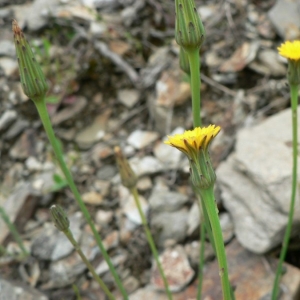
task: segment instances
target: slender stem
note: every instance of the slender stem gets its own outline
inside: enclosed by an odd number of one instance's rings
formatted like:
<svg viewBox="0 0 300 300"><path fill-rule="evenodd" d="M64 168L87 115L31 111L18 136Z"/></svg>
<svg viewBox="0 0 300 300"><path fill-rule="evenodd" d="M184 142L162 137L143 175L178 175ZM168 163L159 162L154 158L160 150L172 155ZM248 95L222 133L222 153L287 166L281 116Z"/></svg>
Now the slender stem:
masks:
<svg viewBox="0 0 300 300"><path fill-rule="evenodd" d="M96 273L93 267L82 251L81 248L77 242L74 238L72 233L69 229L65 232L64 233L74 247L77 252L80 256L83 262L84 262L91 273L93 277L97 282L100 286L104 292L108 297L111 300L115 300L115 298L106 285L102 280Z"/></svg>
<svg viewBox="0 0 300 300"><path fill-rule="evenodd" d="M198 276L198 285L197 296L197 300L201 300L202 291L203 279L204 260L205 246L205 232L206 234L205 222L204 217L201 206L201 204L199 201L198 205L199 211L200 227L200 248L199 257Z"/></svg>
<svg viewBox="0 0 300 300"><path fill-rule="evenodd" d="M201 119L200 111L201 107L200 98L200 90L201 86L200 73L200 64L199 51L197 48L196 50L192 50L187 52L188 58L189 58L190 70L191 85L192 93L192 103L193 119L194 127L201 127L202 124Z"/></svg>
<svg viewBox="0 0 300 300"><path fill-rule="evenodd" d="M131 189L130 190L133 196L140 215L144 228L146 235L147 240L149 244L155 260L162 279L164 283L167 294L169 300L172 300L172 296L166 277L159 259L158 251L157 250L150 230L148 226L146 218L141 206L137 190L135 187Z"/></svg>
<svg viewBox="0 0 300 300"><path fill-rule="evenodd" d="M73 284L72 287L73 290L76 295L76 300L82 300L81 296L80 295L79 289L78 289L77 285Z"/></svg>
<svg viewBox="0 0 300 300"><path fill-rule="evenodd" d="M10 220L3 207L1 205L0 207L0 215L3 220L6 224L9 229L10 233L12 234L14 238L21 250L24 256L28 256L29 254L24 245L22 239L19 234L16 228L12 222Z"/></svg>
<svg viewBox="0 0 300 300"><path fill-rule="evenodd" d="M215 202L213 190L213 186L207 189L200 190L203 206L206 205L207 212L212 229L213 235L219 267L219 272L221 279L222 288L223 294L223 300L232 300L231 293L231 288L228 275L228 270L227 261L223 239L222 232L218 215L218 211Z"/></svg>
<svg viewBox="0 0 300 300"><path fill-rule="evenodd" d="M203 211L204 221L205 227L208 234L208 237L211 244L214 250L215 255L216 253L216 249L213 234L210 223L206 207L204 206L206 205L202 205L201 198L201 194L199 194L199 205L201 205Z"/></svg>
<svg viewBox="0 0 300 300"><path fill-rule="evenodd" d="M293 156L292 179L292 186L290 206L289 212L288 221L284 237L283 242L274 282L272 293L272 300L277 300L278 295L279 291L279 286L282 273L282 267L284 260L286 256L287 250L292 228L293 222L294 210L296 197L297 181L297 175L298 153L298 145L297 122L298 124L297 117L298 95L298 85L290 85L291 104L292 112L292 126L293 148Z"/></svg>
<svg viewBox="0 0 300 300"><path fill-rule="evenodd" d="M71 174L65 163L61 150L57 142L52 126L47 109L44 99L38 101L34 101L46 132L60 166L68 183L70 188L73 193L76 200L87 222L91 228L94 236L104 258L107 263L117 285L124 299L128 299L128 296L114 267L112 264L110 259L103 244L100 236L95 227L93 223L90 215L80 195L74 182Z"/></svg>

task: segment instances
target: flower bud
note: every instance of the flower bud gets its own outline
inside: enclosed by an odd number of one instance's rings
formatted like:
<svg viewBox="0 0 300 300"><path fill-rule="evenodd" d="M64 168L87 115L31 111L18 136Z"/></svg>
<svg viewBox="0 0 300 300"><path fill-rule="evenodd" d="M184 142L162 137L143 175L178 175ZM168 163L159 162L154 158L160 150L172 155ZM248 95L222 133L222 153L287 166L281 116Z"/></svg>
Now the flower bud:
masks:
<svg viewBox="0 0 300 300"><path fill-rule="evenodd" d="M177 43L181 46L187 51L196 50L200 48L204 40L205 36L205 30L198 13L193 0L175 0L176 17L175 32L175 38Z"/></svg>
<svg viewBox="0 0 300 300"><path fill-rule="evenodd" d="M14 34L14 39L16 51L17 54L21 81L23 90L26 95L34 101L43 100L48 90L48 86L41 68L37 62L32 51L30 46L25 38L24 34L21 29L17 23L14 19L12 23L12 27Z"/></svg>
<svg viewBox="0 0 300 300"><path fill-rule="evenodd" d="M70 222L66 214L60 205L52 205L50 209L50 212L52 220L57 229L63 232L67 232L69 230Z"/></svg>
<svg viewBox="0 0 300 300"><path fill-rule="evenodd" d="M127 159L123 156L121 149L119 147L115 147L114 152L115 150L115 155L117 164L119 171L121 179L123 185L129 189L133 188L136 186L137 182L137 177L129 164Z"/></svg>

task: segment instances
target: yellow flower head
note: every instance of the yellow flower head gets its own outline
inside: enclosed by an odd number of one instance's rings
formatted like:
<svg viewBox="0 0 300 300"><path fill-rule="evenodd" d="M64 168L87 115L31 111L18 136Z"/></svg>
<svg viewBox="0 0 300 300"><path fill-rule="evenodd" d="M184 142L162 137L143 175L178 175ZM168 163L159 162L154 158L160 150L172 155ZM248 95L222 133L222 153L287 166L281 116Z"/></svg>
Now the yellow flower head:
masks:
<svg viewBox="0 0 300 300"><path fill-rule="evenodd" d="M300 60L300 41L298 40L292 42L288 41L284 42L286 43L281 44L281 46L277 48L281 56L285 57L290 60Z"/></svg>
<svg viewBox="0 0 300 300"><path fill-rule="evenodd" d="M186 131L182 134L177 134L173 136L168 136L168 140L163 143L170 145L178 149L190 157L194 154L202 150L206 151L209 145L212 140L220 131L220 126L210 125L207 127L202 127L204 128L196 127L195 129Z"/></svg>

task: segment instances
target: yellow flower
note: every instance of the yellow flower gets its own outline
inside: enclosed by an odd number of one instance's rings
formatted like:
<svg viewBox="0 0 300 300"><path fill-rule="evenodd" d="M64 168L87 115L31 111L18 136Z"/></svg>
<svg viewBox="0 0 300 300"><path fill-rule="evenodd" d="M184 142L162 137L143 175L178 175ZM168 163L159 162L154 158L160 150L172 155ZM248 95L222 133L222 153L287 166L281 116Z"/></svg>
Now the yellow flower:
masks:
<svg viewBox="0 0 300 300"><path fill-rule="evenodd" d="M300 60L300 41L298 40L292 42L288 41L284 42L286 43L281 44L281 46L277 48L279 52L280 55L287 58L287 59L294 60Z"/></svg>
<svg viewBox="0 0 300 300"><path fill-rule="evenodd" d="M213 138L219 133L221 127L213 125L209 125L208 127L196 127L195 129L186 131L182 134L177 134L173 136L168 136L168 139L164 143L174 147L178 149L183 152L189 156L190 151L197 152L201 149L205 151Z"/></svg>
<svg viewBox="0 0 300 300"><path fill-rule="evenodd" d="M182 134L177 134L173 136L168 136L168 139L164 143L172 146L176 148L186 154L189 159L191 179L195 187L201 189L207 189L213 186L216 179L216 176L211 163L210 156L208 151L208 147L210 143L213 139L220 131L220 126L210 125L207 127L202 127L204 128L196 127L195 129L186 131Z"/></svg>

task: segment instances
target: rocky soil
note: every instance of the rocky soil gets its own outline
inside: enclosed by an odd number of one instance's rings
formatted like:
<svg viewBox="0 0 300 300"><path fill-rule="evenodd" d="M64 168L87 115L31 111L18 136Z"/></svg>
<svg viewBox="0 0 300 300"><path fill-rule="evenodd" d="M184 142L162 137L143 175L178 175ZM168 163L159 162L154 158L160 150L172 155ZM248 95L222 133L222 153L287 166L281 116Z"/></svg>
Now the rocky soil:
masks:
<svg viewBox="0 0 300 300"><path fill-rule="evenodd" d="M33 104L23 93L21 89L11 27L11 19L16 19L24 31L49 81L50 90L47 99L48 111L76 183L102 237L106 248L132 300L153 299L167 299L162 291L163 286L152 258L134 201L120 182L113 153L114 146L120 146L139 178L138 187L143 209L147 216L176 300L196 299L200 220L195 196L190 186L188 162L179 151L163 144L166 135L181 132L192 127L190 85L178 65L179 48L174 39L174 0L16 0L10 1L0 0L0 204L19 231L30 256L25 259L20 258L20 250L4 222L0 218L0 299L50 300L77 299L72 284L77 286L83 300L105 299L104 295L91 276L69 242L52 224L48 209L53 203L62 205L70 218L72 232L100 276L115 294L119 296L112 277L73 197L66 185ZM275 0L234 0L226 1L207 0L195 2L207 32L206 40L201 49L202 107L203 124L219 124L223 129L213 144L211 151L217 174L216 195L229 262L230 276L238 300L268 299L288 213L291 181L291 131L289 90L285 81L287 62L279 56L276 49L284 40L300 38L300 1ZM285 273L282 283L282 300L299 299L300 275L300 209L296 209L295 234L289 248ZM221 287L213 251L207 242L203 299L221 300Z"/></svg>

